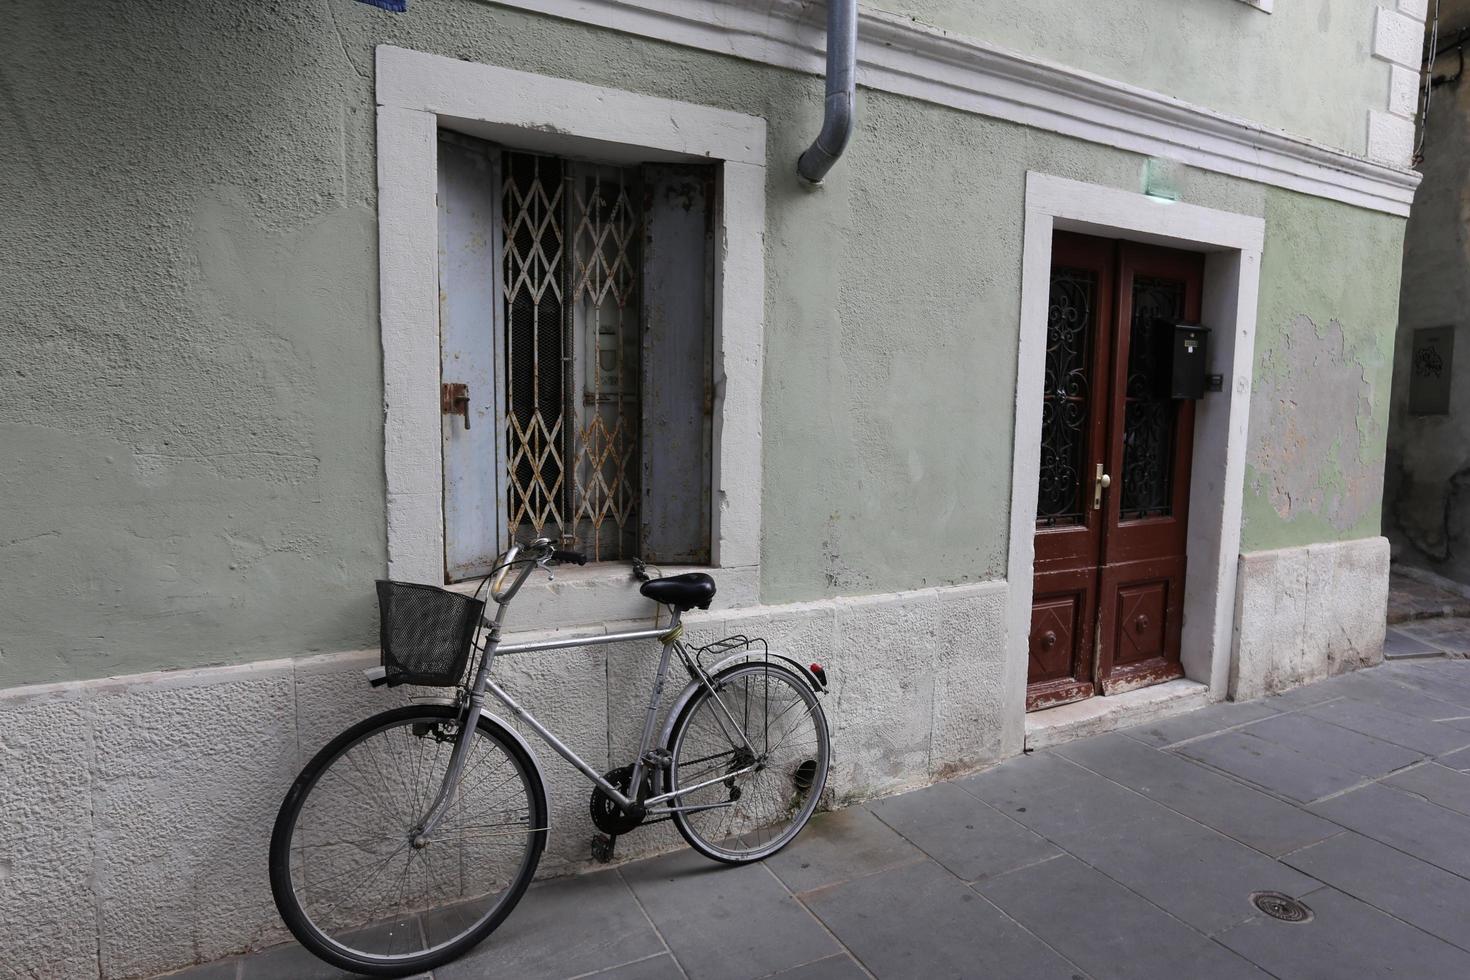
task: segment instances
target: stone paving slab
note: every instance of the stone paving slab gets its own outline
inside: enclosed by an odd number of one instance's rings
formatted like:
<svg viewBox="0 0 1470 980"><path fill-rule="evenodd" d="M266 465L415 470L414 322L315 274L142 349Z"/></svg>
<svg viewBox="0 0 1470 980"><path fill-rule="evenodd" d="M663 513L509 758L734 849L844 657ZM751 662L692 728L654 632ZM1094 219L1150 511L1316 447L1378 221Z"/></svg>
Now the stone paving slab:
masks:
<svg viewBox="0 0 1470 980"><path fill-rule="evenodd" d="M1333 887L1461 948L1470 948L1470 881L1354 832L1344 832L1330 839L1303 849L1285 858L1285 862Z"/></svg>
<svg viewBox="0 0 1470 980"><path fill-rule="evenodd" d="M793 843L766 862L771 871L794 892L802 892L923 859L925 854L864 807L853 807L843 810L819 815Z"/></svg>
<svg viewBox="0 0 1470 980"><path fill-rule="evenodd" d="M1421 797L1430 802L1465 815L1470 815L1470 774L1436 764L1427 764L1394 775L1385 780L1386 784L1395 788Z"/></svg>
<svg viewBox="0 0 1470 980"><path fill-rule="evenodd" d="M952 782L873 802L870 807L878 818L911 841L961 880L971 882L1017 869L1058 855L1062 852L1052 843L982 802Z"/></svg>
<svg viewBox="0 0 1470 980"><path fill-rule="evenodd" d="M869 970L879 977L950 978L983 977L1025 977L1040 980L1073 980L1078 970L1049 946L976 894L937 863L928 861L862 878L815 893L805 902Z"/></svg>
<svg viewBox="0 0 1470 980"><path fill-rule="evenodd" d="M622 872L634 894L690 980L740 980L767 975L808 963L842 951L828 932L800 907L789 891L767 867L761 864L734 867L717 865L687 850L628 865Z"/></svg>
<svg viewBox="0 0 1470 980"><path fill-rule="evenodd" d="M1316 717L1311 712L1331 710L1339 701L1307 708L1300 712L1274 717L1249 726L1245 731L1258 738L1263 738L1301 754L1364 776L1378 777L1423 760L1426 754L1380 738L1375 738Z"/></svg>
<svg viewBox="0 0 1470 980"><path fill-rule="evenodd" d="M1223 731L1273 716L1279 710L1272 702L1277 699L1268 698L1245 702L1221 702L1181 716L1154 723L1137 726L1123 730L1123 734L1155 747L1163 747Z"/></svg>
<svg viewBox="0 0 1470 980"><path fill-rule="evenodd" d="M1470 733L1434 721L1407 716L1361 700L1346 698L1303 709L1302 714L1357 733L1427 755L1437 755L1470 745Z"/></svg>
<svg viewBox="0 0 1470 980"><path fill-rule="evenodd" d="M694 978L813 980L985 978L1277 978L1470 977L1470 660L1403 660L1255 702L1217 705L1174 719L1020 756L983 773L823 815L788 850L761 865L725 868L683 851L597 873L539 883L495 935L462 960L435 971L432 979L683 980ZM306 980L345 977L290 945L182 971L175 980ZM1249 901L1253 892L1279 890L1304 901L1315 914L1309 923L1287 923L1268 918Z"/></svg>
<svg viewBox="0 0 1470 980"><path fill-rule="evenodd" d="M959 781L961 785L1078 858L1205 933L1213 934L1245 919L1250 911L1241 905L1241 896L1263 888L1297 894L1315 887L1316 883L1270 858L1138 794L1056 756L1039 755L1002 764L991 771Z"/></svg>
<svg viewBox="0 0 1470 980"><path fill-rule="evenodd" d="M1219 942L1278 977L1311 980L1391 980L1434 980L1470 976L1470 955L1361 901L1327 887L1305 897L1315 916L1309 923L1288 923L1259 915L1221 936Z"/></svg>
<svg viewBox="0 0 1470 980"><path fill-rule="evenodd" d="M1426 658L1443 656L1445 651L1434 645L1397 628L1389 627L1385 631L1384 657L1389 660Z"/></svg>
<svg viewBox="0 0 1470 980"><path fill-rule="evenodd" d="M489 976L513 976L529 980L555 980L649 957L665 951L665 944L636 902L618 871L610 870L574 878L558 879L534 886L503 925L476 949L458 961L435 971L436 980L459 980ZM549 935L557 936L554 943L545 942Z"/></svg>
<svg viewBox="0 0 1470 980"><path fill-rule="evenodd" d="M1181 747L1177 754L1300 804L1307 803L1356 787L1364 782L1365 776L1240 729Z"/></svg>
<svg viewBox="0 0 1470 980"><path fill-rule="evenodd" d="M1411 794L1380 784L1372 784L1316 805L1311 809L1323 817L1453 873L1470 878L1470 818Z"/></svg>
<svg viewBox="0 0 1470 980"><path fill-rule="evenodd" d="M979 892L1097 980L1130 980L1135 977L1246 978L1265 980L1265 975L1248 961L1232 953L1163 910L1075 858L1064 856L975 885Z"/></svg>
<svg viewBox="0 0 1470 980"><path fill-rule="evenodd" d="M1414 570L1405 571L1401 566L1391 566L1390 575L1387 621L1393 624L1450 616L1470 617L1470 601L1460 587L1441 585Z"/></svg>
<svg viewBox="0 0 1470 980"><path fill-rule="evenodd" d="M1342 828L1286 802L1171 753L1149 748L1117 734L1077 742L1058 750L1064 757L1240 842L1276 857L1339 833Z"/></svg>
<svg viewBox="0 0 1470 980"><path fill-rule="evenodd" d="M858 965L850 955L843 954L816 961L775 975L771 980L866 980L870 975Z"/></svg>

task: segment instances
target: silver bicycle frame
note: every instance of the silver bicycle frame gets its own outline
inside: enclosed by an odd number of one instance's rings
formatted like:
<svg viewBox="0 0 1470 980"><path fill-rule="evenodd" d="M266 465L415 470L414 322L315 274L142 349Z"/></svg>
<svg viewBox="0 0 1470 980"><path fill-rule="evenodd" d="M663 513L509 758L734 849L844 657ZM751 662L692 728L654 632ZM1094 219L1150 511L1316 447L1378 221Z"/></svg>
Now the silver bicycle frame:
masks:
<svg viewBox="0 0 1470 980"><path fill-rule="evenodd" d="M680 613L675 609L668 627L525 643L503 644L500 638L502 623L511 600L538 564L528 560L508 589L491 588L498 607L495 617L486 623L488 629L483 646L476 647L483 653L470 692L462 727L443 782L415 841L426 839L448 810L468 753L471 737L483 712L486 690L493 694L518 719L528 726L550 747L624 809L637 806L639 802L610 783L498 685L488 679L493 660L499 653L523 653L657 638L664 645L650 697L629 784L635 791L641 784L672 656L677 649L683 662L692 663L678 638L682 632ZM668 801L756 768L752 765L704 782L643 800L644 807ZM708 676L696 667L695 677L709 689L716 703L749 751L754 751L743 731L710 684ZM732 804L710 804L691 807L668 806L656 811L660 814L682 809L692 811L718 808ZM516 547L507 552L506 564L516 561Z"/></svg>

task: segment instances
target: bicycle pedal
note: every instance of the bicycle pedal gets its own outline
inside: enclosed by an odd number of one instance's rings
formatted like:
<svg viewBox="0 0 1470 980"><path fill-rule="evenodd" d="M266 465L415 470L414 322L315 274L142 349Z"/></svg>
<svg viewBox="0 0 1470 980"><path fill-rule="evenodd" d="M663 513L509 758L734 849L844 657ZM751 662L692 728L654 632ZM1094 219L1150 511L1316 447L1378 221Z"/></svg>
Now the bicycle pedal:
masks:
<svg viewBox="0 0 1470 980"><path fill-rule="evenodd" d="M598 834L593 836L591 843L591 854L594 860L600 863L610 863L614 858L615 843L617 838L613 836Z"/></svg>

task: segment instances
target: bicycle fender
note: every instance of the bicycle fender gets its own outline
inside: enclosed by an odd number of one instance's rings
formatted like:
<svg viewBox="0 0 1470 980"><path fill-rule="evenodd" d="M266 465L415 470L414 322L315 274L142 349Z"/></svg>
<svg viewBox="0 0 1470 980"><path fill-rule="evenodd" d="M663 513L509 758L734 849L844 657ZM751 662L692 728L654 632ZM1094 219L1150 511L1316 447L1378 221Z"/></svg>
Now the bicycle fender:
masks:
<svg viewBox="0 0 1470 980"><path fill-rule="evenodd" d="M517 742L530 760L543 787L548 786L544 770L538 757L524 737L512 726L500 717L482 708L480 720L489 722L496 725ZM549 826L550 822L549 802L547 817Z"/></svg>

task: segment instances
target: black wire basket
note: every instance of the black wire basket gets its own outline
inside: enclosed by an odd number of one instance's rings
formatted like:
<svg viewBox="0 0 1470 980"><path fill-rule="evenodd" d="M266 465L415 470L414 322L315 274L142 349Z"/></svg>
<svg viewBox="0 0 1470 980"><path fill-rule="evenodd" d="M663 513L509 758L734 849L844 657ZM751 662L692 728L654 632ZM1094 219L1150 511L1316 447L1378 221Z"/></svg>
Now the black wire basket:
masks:
<svg viewBox="0 0 1470 980"><path fill-rule="evenodd" d="M376 583L381 615L381 658L387 685L411 684L429 686L452 687L462 683L476 631L486 604L484 600L427 585L380 580Z"/></svg>

